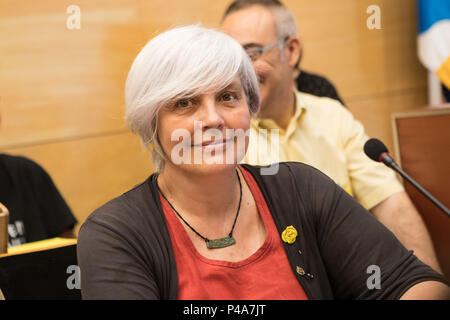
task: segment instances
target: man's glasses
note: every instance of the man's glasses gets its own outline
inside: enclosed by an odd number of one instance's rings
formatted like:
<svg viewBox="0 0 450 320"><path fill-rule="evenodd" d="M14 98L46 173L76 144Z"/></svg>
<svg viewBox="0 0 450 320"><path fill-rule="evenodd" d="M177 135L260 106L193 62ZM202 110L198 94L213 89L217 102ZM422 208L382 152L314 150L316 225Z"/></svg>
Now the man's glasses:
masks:
<svg viewBox="0 0 450 320"><path fill-rule="evenodd" d="M283 39L280 39L276 42L267 46L260 48L251 48L245 49L246 52L252 61L254 61L258 60L263 53L279 45L284 45L284 44L289 38L289 36L288 36Z"/></svg>

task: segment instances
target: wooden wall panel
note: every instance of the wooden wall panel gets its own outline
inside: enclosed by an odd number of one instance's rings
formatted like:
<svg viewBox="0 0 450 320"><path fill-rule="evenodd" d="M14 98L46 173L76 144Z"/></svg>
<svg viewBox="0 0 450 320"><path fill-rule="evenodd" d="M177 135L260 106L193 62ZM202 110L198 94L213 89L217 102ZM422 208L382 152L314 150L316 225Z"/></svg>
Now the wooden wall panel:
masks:
<svg viewBox="0 0 450 320"><path fill-rule="evenodd" d="M127 132L119 132L114 134L70 141L64 141L26 147L3 150L9 154L25 155L38 163L48 172L80 223L76 228L76 232L82 223L91 212L108 201L128 190L140 182L144 181L153 171L150 154L142 147L138 138Z"/></svg>
<svg viewBox="0 0 450 320"><path fill-rule="evenodd" d="M422 92L411 91L392 94L388 94L376 96L367 100L350 100L347 104L354 117L364 124L367 133L370 137L374 137L383 141L393 156L395 153L391 116L392 114L416 110L418 106L422 106L427 104L426 95Z"/></svg>
<svg viewBox="0 0 450 320"><path fill-rule="evenodd" d="M76 135L90 134L123 128L123 114L124 106L123 91L125 79L131 63L143 42L142 34L138 26L137 7L132 1L76 1L81 9L81 30L69 30L66 26L66 20L69 16L65 9L74 2L45 0L37 2L21 1L2 1L0 13L0 49L1 55L0 84L1 92L0 111L3 117L0 146L6 148L17 144L34 143L44 140L69 137Z"/></svg>
<svg viewBox="0 0 450 320"><path fill-rule="evenodd" d="M220 28L220 20L225 9L231 1L223 0L217 0L213 1L207 0L182 1L180 0L166 0L163 5L158 1L154 1L138 0L140 8L140 16L143 26L149 37L168 28L176 26L200 23L206 27L215 28Z"/></svg>
<svg viewBox="0 0 450 320"><path fill-rule="evenodd" d="M376 94L384 94L395 91L400 91L411 88L423 88L426 82L426 75L425 70L420 64L417 57L416 43L417 35L416 2L409 0L399 0L395 1L383 0L343 0L339 1L329 0L314 1L300 0L284 1L293 11L297 20L299 32L304 45L304 54L302 66L306 69L321 73L332 79L344 97L348 99L357 96L369 97ZM381 29L368 30L366 21L369 16L365 10L371 5L378 5L381 10Z"/></svg>

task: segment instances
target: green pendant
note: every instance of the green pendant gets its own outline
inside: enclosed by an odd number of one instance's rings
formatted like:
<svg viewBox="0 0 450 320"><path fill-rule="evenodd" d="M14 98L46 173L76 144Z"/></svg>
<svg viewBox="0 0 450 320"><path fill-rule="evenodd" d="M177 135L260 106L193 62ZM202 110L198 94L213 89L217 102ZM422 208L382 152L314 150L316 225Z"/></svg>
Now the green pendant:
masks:
<svg viewBox="0 0 450 320"><path fill-rule="evenodd" d="M232 236L228 236L224 238L210 240L206 241L207 248L210 249L214 249L227 247L232 245L235 244L236 241L235 240Z"/></svg>

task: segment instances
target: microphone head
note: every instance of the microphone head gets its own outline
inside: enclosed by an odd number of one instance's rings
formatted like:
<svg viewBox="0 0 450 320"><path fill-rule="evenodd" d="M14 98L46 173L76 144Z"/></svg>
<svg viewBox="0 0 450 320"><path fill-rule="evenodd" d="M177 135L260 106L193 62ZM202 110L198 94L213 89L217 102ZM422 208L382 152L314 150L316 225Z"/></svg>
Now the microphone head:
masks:
<svg viewBox="0 0 450 320"><path fill-rule="evenodd" d="M371 159L375 161L380 162L381 161L380 156L384 153L388 153L388 150L386 146L379 140L375 138L371 138L365 143L364 147L364 151L367 156Z"/></svg>

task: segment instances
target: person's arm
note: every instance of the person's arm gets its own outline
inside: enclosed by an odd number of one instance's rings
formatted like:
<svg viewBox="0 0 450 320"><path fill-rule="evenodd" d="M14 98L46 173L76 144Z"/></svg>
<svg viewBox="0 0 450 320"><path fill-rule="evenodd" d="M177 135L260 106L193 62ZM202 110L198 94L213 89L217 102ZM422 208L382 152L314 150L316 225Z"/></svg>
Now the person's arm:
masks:
<svg viewBox="0 0 450 320"><path fill-rule="evenodd" d="M103 221L99 222L88 219L82 226L79 233L77 248L78 263L81 271L81 287L82 299L87 300L156 300L160 299L158 287L151 272L145 262L145 256L135 244L119 232L113 224Z"/></svg>
<svg viewBox="0 0 450 320"><path fill-rule="evenodd" d="M368 138L361 123L354 119L350 112L340 108L340 117L342 141L348 162L348 169L355 198L367 209L399 239L406 248L413 251L417 257L437 271L441 272L429 233L420 215L405 192L403 187L391 169L368 158L363 151L363 147Z"/></svg>
<svg viewBox="0 0 450 320"><path fill-rule="evenodd" d="M392 231L404 246L414 251L415 255L426 264L442 274L442 271L437 260L432 243L431 238L419 213L411 201L408 195L404 191L393 195L388 198L370 210L374 216L390 230Z"/></svg>
<svg viewBox="0 0 450 320"><path fill-rule="evenodd" d="M28 171L29 182L33 189L39 209L39 213L46 231L49 238L54 237L65 237L74 238L73 229L77 221L67 203L53 181L49 174L40 165L33 161L28 161L30 162L27 169Z"/></svg>
<svg viewBox="0 0 450 320"><path fill-rule="evenodd" d="M450 288L444 284L440 282L432 281L422 282L417 284L413 286L404 293L400 299L403 300L450 300Z"/></svg>
<svg viewBox="0 0 450 320"><path fill-rule="evenodd" d="M442 276L419 260L412 252L407 250L395 236L369 212L353 199L349 194L339 187L330 179L316 170L311 170L311 176L299 175L294 180L299 182L299 190L307 184L307 189L302 192L303 196L308 193L305 203L310 207L309 211L315 227L317 240L322 260L326 266L327 274L336 299L391 299L408 298L407 292L413 288L413 293L418 289L424 296L432 299L437 296L445 296L446 281ZM443 286L433 286L428 290L419 290L426 284L415 288L417 284L428 282L442 282Z"/></svg>

